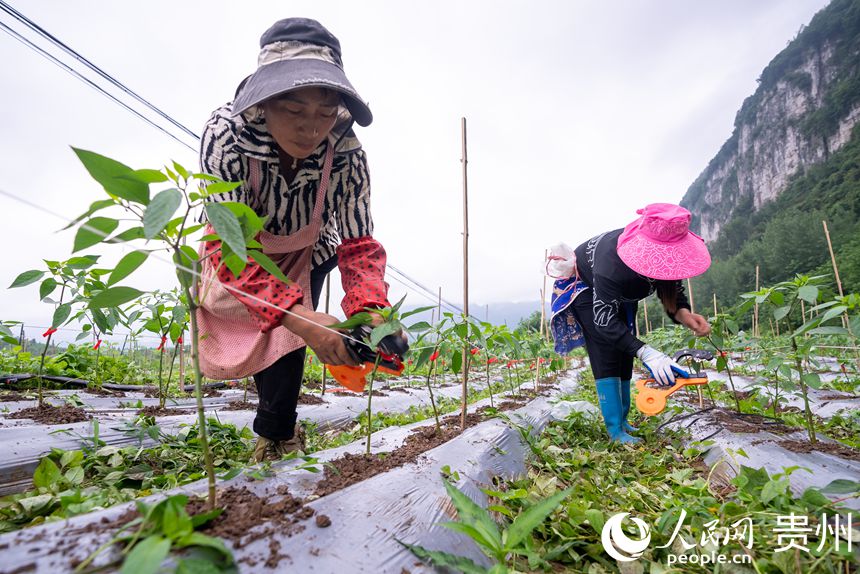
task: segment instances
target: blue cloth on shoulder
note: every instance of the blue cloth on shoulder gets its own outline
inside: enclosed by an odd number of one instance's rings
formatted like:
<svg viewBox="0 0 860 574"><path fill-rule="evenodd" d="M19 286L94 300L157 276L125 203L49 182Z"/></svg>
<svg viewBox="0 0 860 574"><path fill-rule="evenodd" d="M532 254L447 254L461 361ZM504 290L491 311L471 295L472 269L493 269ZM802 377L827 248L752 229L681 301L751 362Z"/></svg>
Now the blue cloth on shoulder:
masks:
<svg viewBox="0 0 860 574"><path fill-rule="evenodd" d="M550 327L553 335L555 351L560 354L566 354L576 348L585 344L585 338L581 327L576 320L571 305L578 294L587 289L588 285L574 277L566 279L559 279L554 282L551 300L551 312Z"/></svg>

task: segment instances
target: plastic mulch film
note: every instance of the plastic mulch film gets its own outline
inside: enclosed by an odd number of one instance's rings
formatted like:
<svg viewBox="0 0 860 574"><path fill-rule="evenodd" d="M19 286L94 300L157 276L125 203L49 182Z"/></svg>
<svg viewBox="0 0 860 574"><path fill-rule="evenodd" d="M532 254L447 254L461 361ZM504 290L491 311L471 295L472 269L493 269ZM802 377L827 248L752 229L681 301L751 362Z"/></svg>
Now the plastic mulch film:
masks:
<svg viewBox="0 0 860 574"><path fill-rule="evenodd" d="M808 395L811 408L814 414L822 418L829 418L841 411L860 409L860 396L828 389L818 389L808 388ZM758 387L760 394L769 397L773 387L766 387L747 376L733 374L732 379L737 390L744 391ZM795 407L803 410L804 402L799 390L789 394L780 388L780 407ZM710 380L723 382L727 390L731 389L727 375L713 371L705 370Z"/></svg>
<svg viewBox="0 0 860 574"><path fill-rule="evenodd" d="M304 529L292 535L275 529L267 531L267 535L233 550L241 571L282 571L289 567L304 572L431 572L397 540L466 556L479 563L490 564L470 540L438 524L452 519L452 512L439 471L446 466L459 475L458 487L484 507L488 503L480 488L491 486L493 477L514 478L525 473L526 444L517 428L501 419L492 419L470 428L456 438L419 456L416 461L373 477L307 503L319 515L330 517L331 525L322 529L313 519L303 523ZM126 504L107 510L0 536L0 548L6 547L3 571L64 572L73 560L81 560L112 537L113 531L99 531L98 526L125 514L132 505ZM276 492L286 486L293 497L306 497L325 476L294 468L299 462L289 461L273 465L276 475L263 481L250 482L243 475L221 484L221 488L230 486L247 487L259 496L279 498ZM561 401L552 397L539 397L520 409L505 413L513 422L539 433L550 421L563 418L573 411L596 411L590 403ZM401 445L412 429L433 423L424 421L405 427L394 427L375 433L372 438L373 452L386 452ZM363 453L363 440L340 448L317 452L314 456L322 462L350 453ZM558 381L556 395L572 391L575 386L575 374ZM107 564L119 557L115 547L96 560L95 566ZM206 493L203 480L173 492ZM270 566L263 565L273 546L277 547L280 561ZM489 403L484 399L469 408L474 410Z"/></svg>
<svg viewBox="0 0 860 574"><path fill-rule="evenodd" d="M93 421L56 425L41 425L28 420L8 419L0 414L0 443L3 447L0 457L0 496L26 490L31 483L32 476L41 458L53 448L68 450L78 449L84 437L92 437L94 433ZM299 419L314 422L320 431L343 429L354 422L367 408L367 396L350 394L326 393L321 404L300 404L297 408ZM135 419L137 408L119 408L120 403L129 404L140 400L146 404L157 404L157 399L91 397L86 399L105 406L87 412L99 421L99 438L108 445L123 446L138 444L139 440L123 429ZM391 414L408 412L411 406L418 408L431 405L426 387L406 387L404 392L387 391L387 396L373 397L373 412ZM251 426L255 415L254 410L234 411L225 409L230 400L229 396L203 398L207 416L216 416L221 422L233 424L238 427ZM187 414L158 417L157 423L164 432L175 435L184 425L196 424L197 417L193 398L167 401L167 408L186 410ZM461 388L456 385L434 390L434 397L460 398ZM34 403L5 403L11 412ZM239 400L243 392L238 390L228 390L223 393ZM156 444L150 438L141 443L147 445ZM64 404L61 396L52 401L58 404ZM521 388L528 388L532 383L527 381ZM483 388L477 381L474 388Z"/></svg>
<svg viewBox="0 0 860 574"><path fill-rule="evenodd" d="M822 488L838 478L857 481L860 476L860 461L854 460L812 448L804 430L781 435L763 429L756 432L738 432L727 427L744 427L743 418L724 409L708 409L702 412L690 414L668 425L689 430L690 436L689 445L701 441L712 441L703 458L709 467L715 467L715 474L726 481L738 473L741 465L753 468L765 468L770 475L785 472L785 468L800 467L788 476L791 490L799 496L808 487ZM860 510L860 499L855 498L844 501L847 507ZM832 440L819 436L819 441L825 444L835 444ZM830 498L841 498L845 495L834 495ZM737 418L737 425L732 421Z"/></svg>

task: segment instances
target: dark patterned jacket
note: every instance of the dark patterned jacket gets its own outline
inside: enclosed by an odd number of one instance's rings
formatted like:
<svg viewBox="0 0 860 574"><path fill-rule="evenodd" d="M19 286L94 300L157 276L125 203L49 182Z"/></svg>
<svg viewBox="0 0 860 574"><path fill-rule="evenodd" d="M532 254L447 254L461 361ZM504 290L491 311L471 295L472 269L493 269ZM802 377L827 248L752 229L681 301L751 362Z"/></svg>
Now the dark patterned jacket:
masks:
<svg viewBox="0 0 860 574"><path fill-rule="evenodd" d="M658 284L663 282L640 275L628 267L617 254L617 241L624 229L618 229L595 237L580 245L574 250L578 277L590 287L583 295L591 294L593 302L593 312L595 325L603 335L604 340L610 341L616 349L633 356L644 343L631 334L623 308L623 303L634 303L646 298L656 290ZM682 308L691 309L681 281L673 281L677 294L676 301L678 309Z"/></svg>
<svg viewBox="0 0 860 574"><path fill-rule="evenodd" d="M211 196L209 200L243 202L262 217L268 217L265 230L276 235L287 235L305 226L310 220L328 143L324 142L300 164L296 177L289 183L282 177L276 145L261 116L231 116L231 103L214 110L205 127L201 141L201 171L228 181L247 182L233 191ZM366 156L353 132L348 114L339 117L332 132L337 140L328 191L324 203L320 236L314 248L313 267L319 266L337 254L345 295L342 306L348 317L367 306L387 306L387 285L384 280L386 258L384 248L372 237L373 223L370 208L370 184ZM285 309L304 299L298 284L284 286L252 261L240 277L229 281L235 286L244 285L258 297ZM239 297L266 332L280 322L285 313L262 313L261 304ZM249 157L261 161L260 194L254 193L249 187ZM222 265L219 273L226 276L229 271Z"/></svg>

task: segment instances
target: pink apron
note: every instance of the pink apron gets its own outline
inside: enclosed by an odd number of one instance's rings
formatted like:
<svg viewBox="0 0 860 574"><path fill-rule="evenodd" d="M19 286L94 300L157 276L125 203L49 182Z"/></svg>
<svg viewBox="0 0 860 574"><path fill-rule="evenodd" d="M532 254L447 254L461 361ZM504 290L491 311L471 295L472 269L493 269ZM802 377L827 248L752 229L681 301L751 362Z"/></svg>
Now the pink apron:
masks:
<svg viewBox="0 0 860 574"><path fill-rule="evenodd" d="M304 340L281 325L264 334L252 319L247 308L218 281L209 258L205 260L201 273L200 296L204 298L201 302L196 314L199 327L199 357L201 370L206 377L217 379L242 378L258 373L288 353L305 346ZM308 302L311 294L310 277L313 251L321 230L323 206L329 183L333 156L333 146L329 143L311 220L307 225L289 235L275 235L262 230L256 239L263 245L263 252L271 258L291 280L299 284ZM251 159L249 183L253 192L259 193L260 162Z"/></svg>

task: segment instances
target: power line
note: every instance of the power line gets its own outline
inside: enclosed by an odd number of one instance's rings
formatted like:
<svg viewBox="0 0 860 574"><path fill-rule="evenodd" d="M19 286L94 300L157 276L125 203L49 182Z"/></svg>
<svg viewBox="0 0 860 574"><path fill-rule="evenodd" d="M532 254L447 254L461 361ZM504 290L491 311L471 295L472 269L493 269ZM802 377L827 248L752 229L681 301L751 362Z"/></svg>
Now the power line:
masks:
<svg viewBox="0 0 860 574"><path fill-rule="evenodd" d="M399 269L389 263L386 266L397 274L413 284L428 294L431 301L436 302L437 300L437 294L432 291L428 288ZM441 300L445 307L457 313L462 314L463 310L452 303L443 298ZM411 287L412 291L416 291L415 287Z"/></svg>
<svg viewBox="0 0 860 574"><path fill-rule="evenodd" d="M0 0L0 8L5 12L71 56L114 86L178 128L186 134L199 141L200 137L168 114L142 97L40 26L28 18L4 1ZM101 93L125 109L193 151L197 151L196 147L190 145L151 120L97 84L5 24L0 21L0 26L10 35L47 59ZM392 265L388 264L387 267L428 294L431 301L436 302L437 294ZM459 314L463 314L463 309L444 299L440 299L447 309ZM402 285L419 294L417 289L399 281Z"/></svg>
<svg viewBox="0 0 860 574"><path fill-rule="evenodd" d="M136 116L188 148L193 152L197 152L197 148L184 141L127 104L76 70L10 27L6 23L0 22L0 27L11 36L45 58L77 78ZM17 19L17 16L8 10L8 4L0 0L0 8ZM112 83L125 92L135 96L133 92L114 80ZM170 117L158 110L159 116ZM171 123L182 126L171 119ZM193 138L200 138L192 133Z"/></svg>

